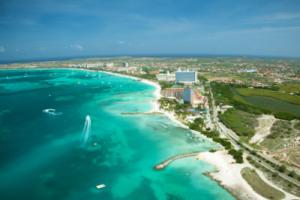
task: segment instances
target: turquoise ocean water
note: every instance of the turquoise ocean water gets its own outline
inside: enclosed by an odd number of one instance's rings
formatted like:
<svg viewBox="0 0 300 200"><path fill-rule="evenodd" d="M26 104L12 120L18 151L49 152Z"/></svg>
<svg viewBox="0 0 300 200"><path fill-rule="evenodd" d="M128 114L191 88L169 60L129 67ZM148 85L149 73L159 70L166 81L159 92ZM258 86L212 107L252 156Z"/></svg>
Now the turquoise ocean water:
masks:
<svg viewBox="0 0 300 200"><path fill-rule="evenodd" d="M124 115L124 112L142 112L150 110L153 99L153 87L131 79L109 75L104 73L65 69L45 70L25 70L0 70L0 200L23 199L37 200L60 199L75 200L79 199L98 200L124 199L133 200L163 199L209 200L218 199L225 200L234 199L229 193L207 177L203 173L213 170L213 166L191 158L176 161L162 171L153 171L153 166L170 156L195 151L206 151L218 145L199 135L195 135L188 130L178 127L163 115ZM91 118L90 135L86 143L82 145L83 128L86 122L87 114ZM95 186L99 184L106 184L105 188L97 190ZM56 109L46 113L45 109Z"/></svg>

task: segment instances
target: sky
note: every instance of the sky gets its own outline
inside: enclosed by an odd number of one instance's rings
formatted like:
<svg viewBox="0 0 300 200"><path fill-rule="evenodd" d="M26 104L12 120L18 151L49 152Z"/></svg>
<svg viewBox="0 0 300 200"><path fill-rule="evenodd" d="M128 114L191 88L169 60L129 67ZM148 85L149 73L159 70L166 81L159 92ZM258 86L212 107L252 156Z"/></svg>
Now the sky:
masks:
<svg viewBox="0 0 300 200"><path fill-rule="evenodd" d="M268 56L300 57L300 0L83 0L0 0L0 61L49 58L85 56L128 55L243 55Z"/></svg>

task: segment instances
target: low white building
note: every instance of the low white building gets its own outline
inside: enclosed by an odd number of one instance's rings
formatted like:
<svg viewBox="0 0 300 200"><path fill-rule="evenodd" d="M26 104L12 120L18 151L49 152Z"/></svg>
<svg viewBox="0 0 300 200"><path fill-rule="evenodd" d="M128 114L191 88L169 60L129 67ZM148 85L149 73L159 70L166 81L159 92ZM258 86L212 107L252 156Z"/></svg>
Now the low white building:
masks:
<svg viewBox="0 0 300 200"><path fill-rule="evenodd" d="M175 81L175 75L174 73L170 73L168 72L164 74L157 74L156 77L158 81L166 81L170 82Z"/></svg>
<svg viewBox="0 0 300 200"><path fill-rule="evenodd" d="M99 67L103 67L104 65L104 63L100 62L96 62L98 63L87 63L86 66L88 68Z"/></svg>
<svg viewBox="0 0 300 200"><path fill-rule="evenodd" d="M114 63L107 63L106 62L105 67L114 67Z"/></svg>

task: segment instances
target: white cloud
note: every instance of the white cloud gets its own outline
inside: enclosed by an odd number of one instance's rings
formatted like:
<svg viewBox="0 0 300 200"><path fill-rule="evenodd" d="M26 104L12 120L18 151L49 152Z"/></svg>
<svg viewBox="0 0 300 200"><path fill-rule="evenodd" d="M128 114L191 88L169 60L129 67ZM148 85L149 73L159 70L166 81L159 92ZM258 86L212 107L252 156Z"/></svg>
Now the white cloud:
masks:
<svg viewBox="0 0 300 200"><path fill-rule="evenodd" d="M82 51L84 49L82 45L78 44L74 44L70 45L71 48L77 50Z"/></svg>
<svg viewBox="0 0 300 200"><path fill-rule="evenodd" d="M6 52L6 50L4 46L0 46L0 53L2 53Z"/></svg>

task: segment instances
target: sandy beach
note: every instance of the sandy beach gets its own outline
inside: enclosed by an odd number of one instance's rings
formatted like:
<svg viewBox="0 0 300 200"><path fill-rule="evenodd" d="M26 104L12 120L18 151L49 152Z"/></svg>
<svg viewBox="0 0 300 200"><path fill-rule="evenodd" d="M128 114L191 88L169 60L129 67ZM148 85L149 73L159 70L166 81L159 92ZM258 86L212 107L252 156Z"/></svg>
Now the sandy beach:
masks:
<svg viewBox="0 0 300 200"><path fill-rule="evenodd" d="M262 200L267 199L256 193L242 176L241 171L244 167L248 167L254 169L252 165L251 165L246 161L242 164L237 164L234 160L231 155L227 154L225 150L221 150L223 151L218 151L213 153L209 152L204 152L199 154L198 159L206 162L214 166L215 166L215 171L209 173L209 176L220 183L223 187L230 191L233 195L239 199L246 200ZM257 174L259 175L261 179L269 185L284 193L285 195L285 200L295 200L300 198L288 193L277 186L267 179L261 171L256 169Z"/></svg>
<svg viewBox="0 0 300 200"><path fill-rule="evenodd" d="M206 162L213 165L217 169L213 172L208 173L213 179L218 181L221 185L227 189L235 196L239 199L248 200L266 200L256 193L246 181L242 178L240 171L245 167L252 167L246 163L240 164L236 164L234 160L231 155L227 154L226 151L218 151L213 153L209 152L204 152L199 154L198 159Z"/></svg>

